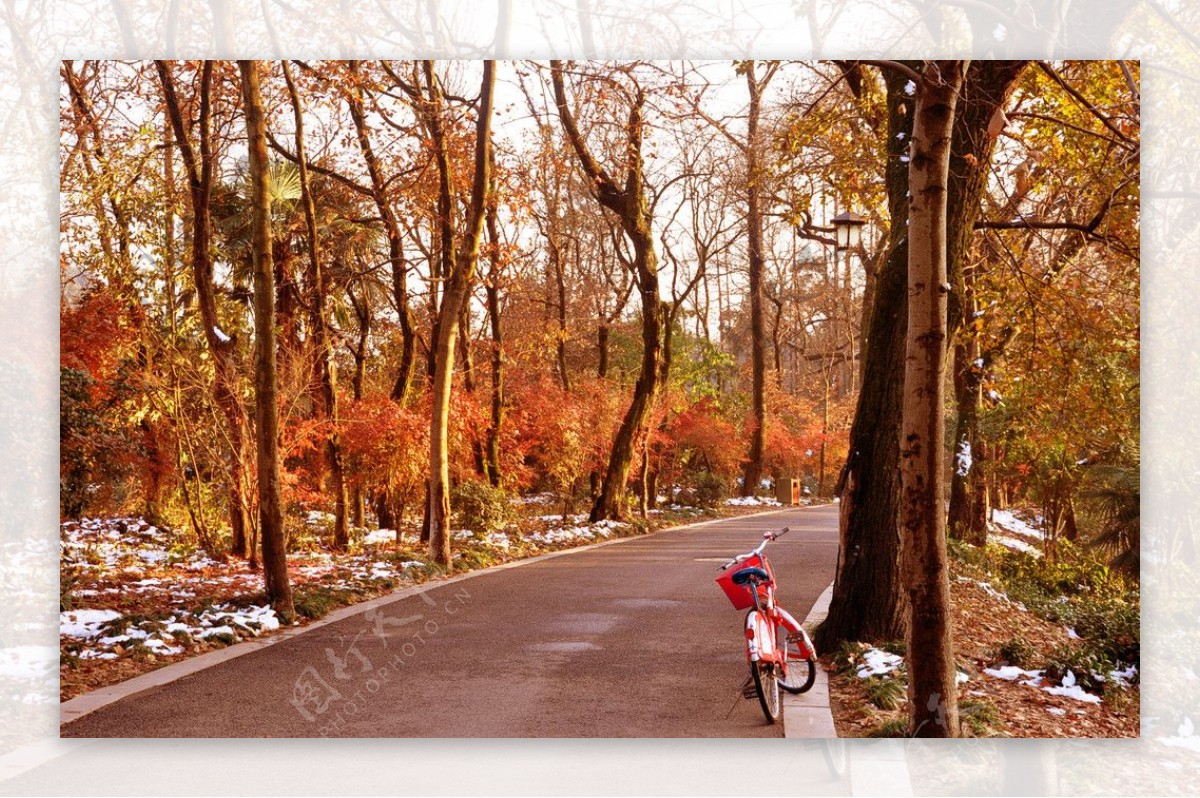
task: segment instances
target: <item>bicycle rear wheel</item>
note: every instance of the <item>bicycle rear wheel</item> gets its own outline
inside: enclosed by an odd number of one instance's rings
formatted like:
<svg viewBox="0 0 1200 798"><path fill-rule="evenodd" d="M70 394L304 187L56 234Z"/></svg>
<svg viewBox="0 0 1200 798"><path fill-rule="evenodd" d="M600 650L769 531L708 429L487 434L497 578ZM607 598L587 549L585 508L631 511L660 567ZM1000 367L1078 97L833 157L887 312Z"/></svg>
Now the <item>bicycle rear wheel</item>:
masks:
<svg viewBox="0 0 1200 798"><path fill-rule="evenodd" d="M780 684L774 664L763 662L751 662L751 670L762 711L768 722L772 724L776 723L782 715L782 701L780 691Z"/></svg>

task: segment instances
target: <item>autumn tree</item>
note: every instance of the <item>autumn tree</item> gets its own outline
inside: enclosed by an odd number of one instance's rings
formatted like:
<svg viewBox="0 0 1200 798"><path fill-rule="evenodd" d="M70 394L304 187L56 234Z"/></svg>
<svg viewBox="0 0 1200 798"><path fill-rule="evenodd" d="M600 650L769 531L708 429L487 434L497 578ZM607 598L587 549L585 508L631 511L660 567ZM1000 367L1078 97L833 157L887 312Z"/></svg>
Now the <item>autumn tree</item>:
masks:
<svg viewBox="0 0 1200 798"><path fill-rule="evenodd" d="M605 476L590 515L592 521L621 518L624 514L624 496L637 444L647 432L648 419L660 385L660 363L662 348L662 315L658 277L658 260L654 244L650 206L645 191L642 145L645 132L644 113L647 97L641 85L630 76L630 86L621 89L629 110L616 162L624 174L621 179L615 178L593 153L579 127L567 94L562 61L551 61L551 72L555 103L561 122L582 169L592 185L593 195L599 204L616 216L633 249L633 268L640 295L642 352L640 371L631 403L615 438Z"/></svg>
<svg viewBox="0 0 1200 798"><path fill-rule="evenodd" d="M428 102L428 121L438 173L438 218L441 270L445 285L435 325L434 373L431 387L432 409L430 432L429 545L431 558L442 566L450 566L450 489L448 429L451 391L455 364L455 352L464 304L468 302L476 268L490 183L491 122L495 79L495 62L485 61L476 115L474 168L466 218L457 230L454 205L457 195L449 150L449 133L445 126L445 95L433 62L425 61L422 68Z"/></svg>
<svg viewBox="0 0 1200 798"><path fill-rule="evenodd" d="M309 285L309 319L319 374L323 411L327 422L326 455L331 477L331 489L334 499L334 520L333 543L335 550L345 549L349 541L347 517L347 497L342 454L339 439L338 393L336 368L326 316L326 298L329 292L329 286L321 260L322 254L317 225L316 207L310 182L304 138L304 107L288 64L285 60L281 65L292 105L298 170L305 223L308 235L309 267L307 281Z"/></svg>
<svg viewBox="0 0 1200 798"><path fill-rule="evenodd" d="M228 495L232 546L235 554L248 558L251 549L244 484L247 417L237 390L237 370L234 337L222 330L218 314L212 252L212 216L211 201L214 184L215 153L212 126L212 96L214 61L203 61L200 67L196 139L198 147L193 147L191 131L185 121L183 107L177 93L171 62L155 61L167 113L189 181L191 214L191 253L192 275L208 350L212 355L215 367L213 394L226 422L230 461Z"/></svg>
<svg viewBox="0 0 1200 798"><path fill-rule="evenodd" d="M259 530L262 542L263 570L268 598L283 622L290 623L294 612L286 558L279 456L278 383L276 366L275 295L274 272L272 266L270 194L267 184L269 170L258 62L239 60L248 143L252 197L255 323L255 392L257 459L257 480L259 499Z"/></svg>
<svg viewBox="0 0 1200 798"><path fill-rule="evenodd" d="M957 670L953 653L948 566L943 505L945 471L943 467L945 372L947 329L947 298L951 288L947 275L947 206L950 150L955 113L967 61L930 61L915 78L917 88L909 172L911 198L908 217L908 313L900 449L901 495L901 559L910 616L906 643L910 728L912 736L958 737Z"/></svg>
<svg viewBox="0 0 1200 798"><path fill-rule="evenodd" d="M875 276L863 377L850 436L849 453L838 482L841 518L838 568L829 615L818 631L817 644L828 649L841 640L881 641L901 637L906 631L905 591L901 588L899 450L905 331L907 327L907 270L910 240L907 229L911 128L916 82L909 77L921 64L907 63L881 62L888 95L887 164L886 177L891 225L887 255ZM1027 62L1020 61L972 61L966 73L951 133L947 228L947 280L952 289L947 298L948 333L952 339L962 323L962 269L972 230L980 212L995 140L986 133Z"/></svg>

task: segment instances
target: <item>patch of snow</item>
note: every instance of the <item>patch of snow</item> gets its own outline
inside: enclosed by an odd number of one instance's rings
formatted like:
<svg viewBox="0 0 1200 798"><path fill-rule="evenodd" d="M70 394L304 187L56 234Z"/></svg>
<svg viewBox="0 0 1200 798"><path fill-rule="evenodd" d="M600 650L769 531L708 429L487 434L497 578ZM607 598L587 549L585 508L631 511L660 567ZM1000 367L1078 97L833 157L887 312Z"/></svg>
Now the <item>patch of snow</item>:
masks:
<svg viewBox="0 0 1200 798"><path fill-rule="evenodd" d="M904 87L904 93L909 96L914 96L916 89L916 85L914 81L908 80Z"/></svg>
<svg viewBox="0 0 1200 798"><path fill-rule="evenodd" d="M207 638L219 635L237 636L233 628L228 625L221 625L223 626L210 627L200 632L198 636L202 638Z"/></svg>
<svg viewBox="0 0 1200 798"><path fill-rule="evenodd" d="M994 509L991 519L994 526L1004 531L1037 539L1044 539L1046 533L1018 517L1010 510Z"/></svg>
<svg viewBox="0 0 1200 798"><path fill-rule="evenodd" d="M906 155L901 155L898 160L902 163L909 163L910 161L910 156Z"/></svg>
<svg viewBox="0 0 1200 798"><path fill-rule="evenodd" d="M396 540L396 531L392 529L376 529L365 533L363 540L364 543L374 545L392 543Z"/></svg>
<svg viewBox="0 0 1200 798"><path fill-rule="evenodd" d="M1046 711L1051 714L1058 716L1066 716L1066 710L1061 708L1055 707L1046 707Z"/></svg>
<svg viewBox="0 0 1200 798"><path fill-rule="evenodd" d="M1012 550L1021 551L1030 554L1035 557L1041 557L1042 553L1038 548L1028 543L1009 537L1001 535L992 535L990 540Z"/></svg>
<svg viewBox="0 0 1200 798"><path fill-rule="evenodd" d="M1023 677L1028 677L1032 680L1040 679L1042 675L1043 671L1028 671L1015 666L1008 665L997 668L984 668L984 673L990 676L1008 681L1014 681Z"/></svg>
<svg viewBox="0 0 1200 798"><path fill-rule="evenodd" d="M229 343L232 339L225 332L215 325L213 328L213 332L217 339L223 343Z"/></svg>
<svg viewBox="0 0 1200 798"><path fill-rule="evenodd" d="M747 497L735 497L726 500L726 505L731 506L747 506L752 507L756 506L773 507L783 506L778 501L772 498L762 498L754 496Z"/></svg>
<svg viewBox="0 0 1200 798"><path fill-rule="evenodd" d="M174 656L184 652L184 648L180 646L172 646L168 644L160 638L149 638L143 644L153 653L157 655L170 656Z"/></svg>
<svg viewBox="0 0 1200 798"><path fill-rule="evenodd" d="M1060 686L1062 687L1051 686L1041 687L1044 691L1053 695L1058 695L1087 703L1100 704L1101 700L1098 696L1085 692L1077 683L1070 686Z"/></svg>
<svg viewBox="0 0 1200 798"><path fill-rule="evenodd" d="M1077 640L1081 638L1073 627L1067 627L1066 629L1068 638Z"/></svg>
<svg viewBox="0 0 1200 798"><path fill-rule="evenodd" d="M1132 665L1127 668L1122 670L1114 670L1110 671L1108 676L1117 684L1123 687L1131 684L1133 679L1137 677L1138 673L1138 669L1136 665Z"/></svg>
<svg viewBox="0 0 1200 798"><path fill-rule="evenodd" d="M903 658L898 655L872 647L864 651L861 655L862 664L857 667L856 674L859 678L889 674L900 668L903 664Z"/></svg>
<svg viewBox="0 0 1200 798"><path fill-rule="evenodd" d="M511 544L508 535L502 532L491 532L484 536L484 542L499 549L506 550L510 548Z"/></svg>
<svg viewBox="0 0 1200 798"><path fill-rule="evenodd" d="M964 437L959 443L955 457L956 474L961 477L967 477L973 464L971 443Z"/></svg>
<svg viewBox="0 0 1200 798"><path fill-rule="evenodd" d="M85 609L65 612L60 612L60 635L81 639L88 639L97 637L101 634L100 627L120 617L122 613L112 610Z"/></svg>

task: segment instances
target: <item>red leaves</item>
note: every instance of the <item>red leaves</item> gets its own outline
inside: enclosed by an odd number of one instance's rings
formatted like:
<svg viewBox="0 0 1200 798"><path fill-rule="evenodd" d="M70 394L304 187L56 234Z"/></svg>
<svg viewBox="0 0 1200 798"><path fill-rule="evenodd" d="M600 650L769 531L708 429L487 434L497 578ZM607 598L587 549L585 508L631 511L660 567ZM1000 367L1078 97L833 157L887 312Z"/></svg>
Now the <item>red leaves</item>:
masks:
<svg viewBox="0 0 1200 798"><path fill-rule="evenodd" d="M60 313L60 366L89 373L93 381L92 398L98 400L111 395L111 384L120 371L121 363L132 355L142 321L142 314L139 308L132 307L111 294L107 287L102 286L87 292L75 302L64 301Z"/></svg>

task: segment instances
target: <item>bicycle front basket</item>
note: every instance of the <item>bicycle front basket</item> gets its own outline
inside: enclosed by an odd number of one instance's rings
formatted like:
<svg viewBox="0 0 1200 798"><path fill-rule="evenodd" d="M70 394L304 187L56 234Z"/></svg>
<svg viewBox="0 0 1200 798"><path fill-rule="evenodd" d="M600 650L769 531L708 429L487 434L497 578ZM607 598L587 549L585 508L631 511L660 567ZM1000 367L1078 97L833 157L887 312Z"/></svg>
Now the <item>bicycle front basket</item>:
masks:
<svg viewBox="0 0 1200 798"><path fill-rule="evenodd" d="M774 580L774 575L770 565L763 557L757 555L744 561L717 577L716 581L735 608L740 610L749 609L755 605L750 585L738 585L732 580L735 574L748 568L757 567L765 569L770 575L772 584ZM766 591L764 586L759 586L760 591ZM765 594L760 592L760 598L765 598Z"/></svg>

